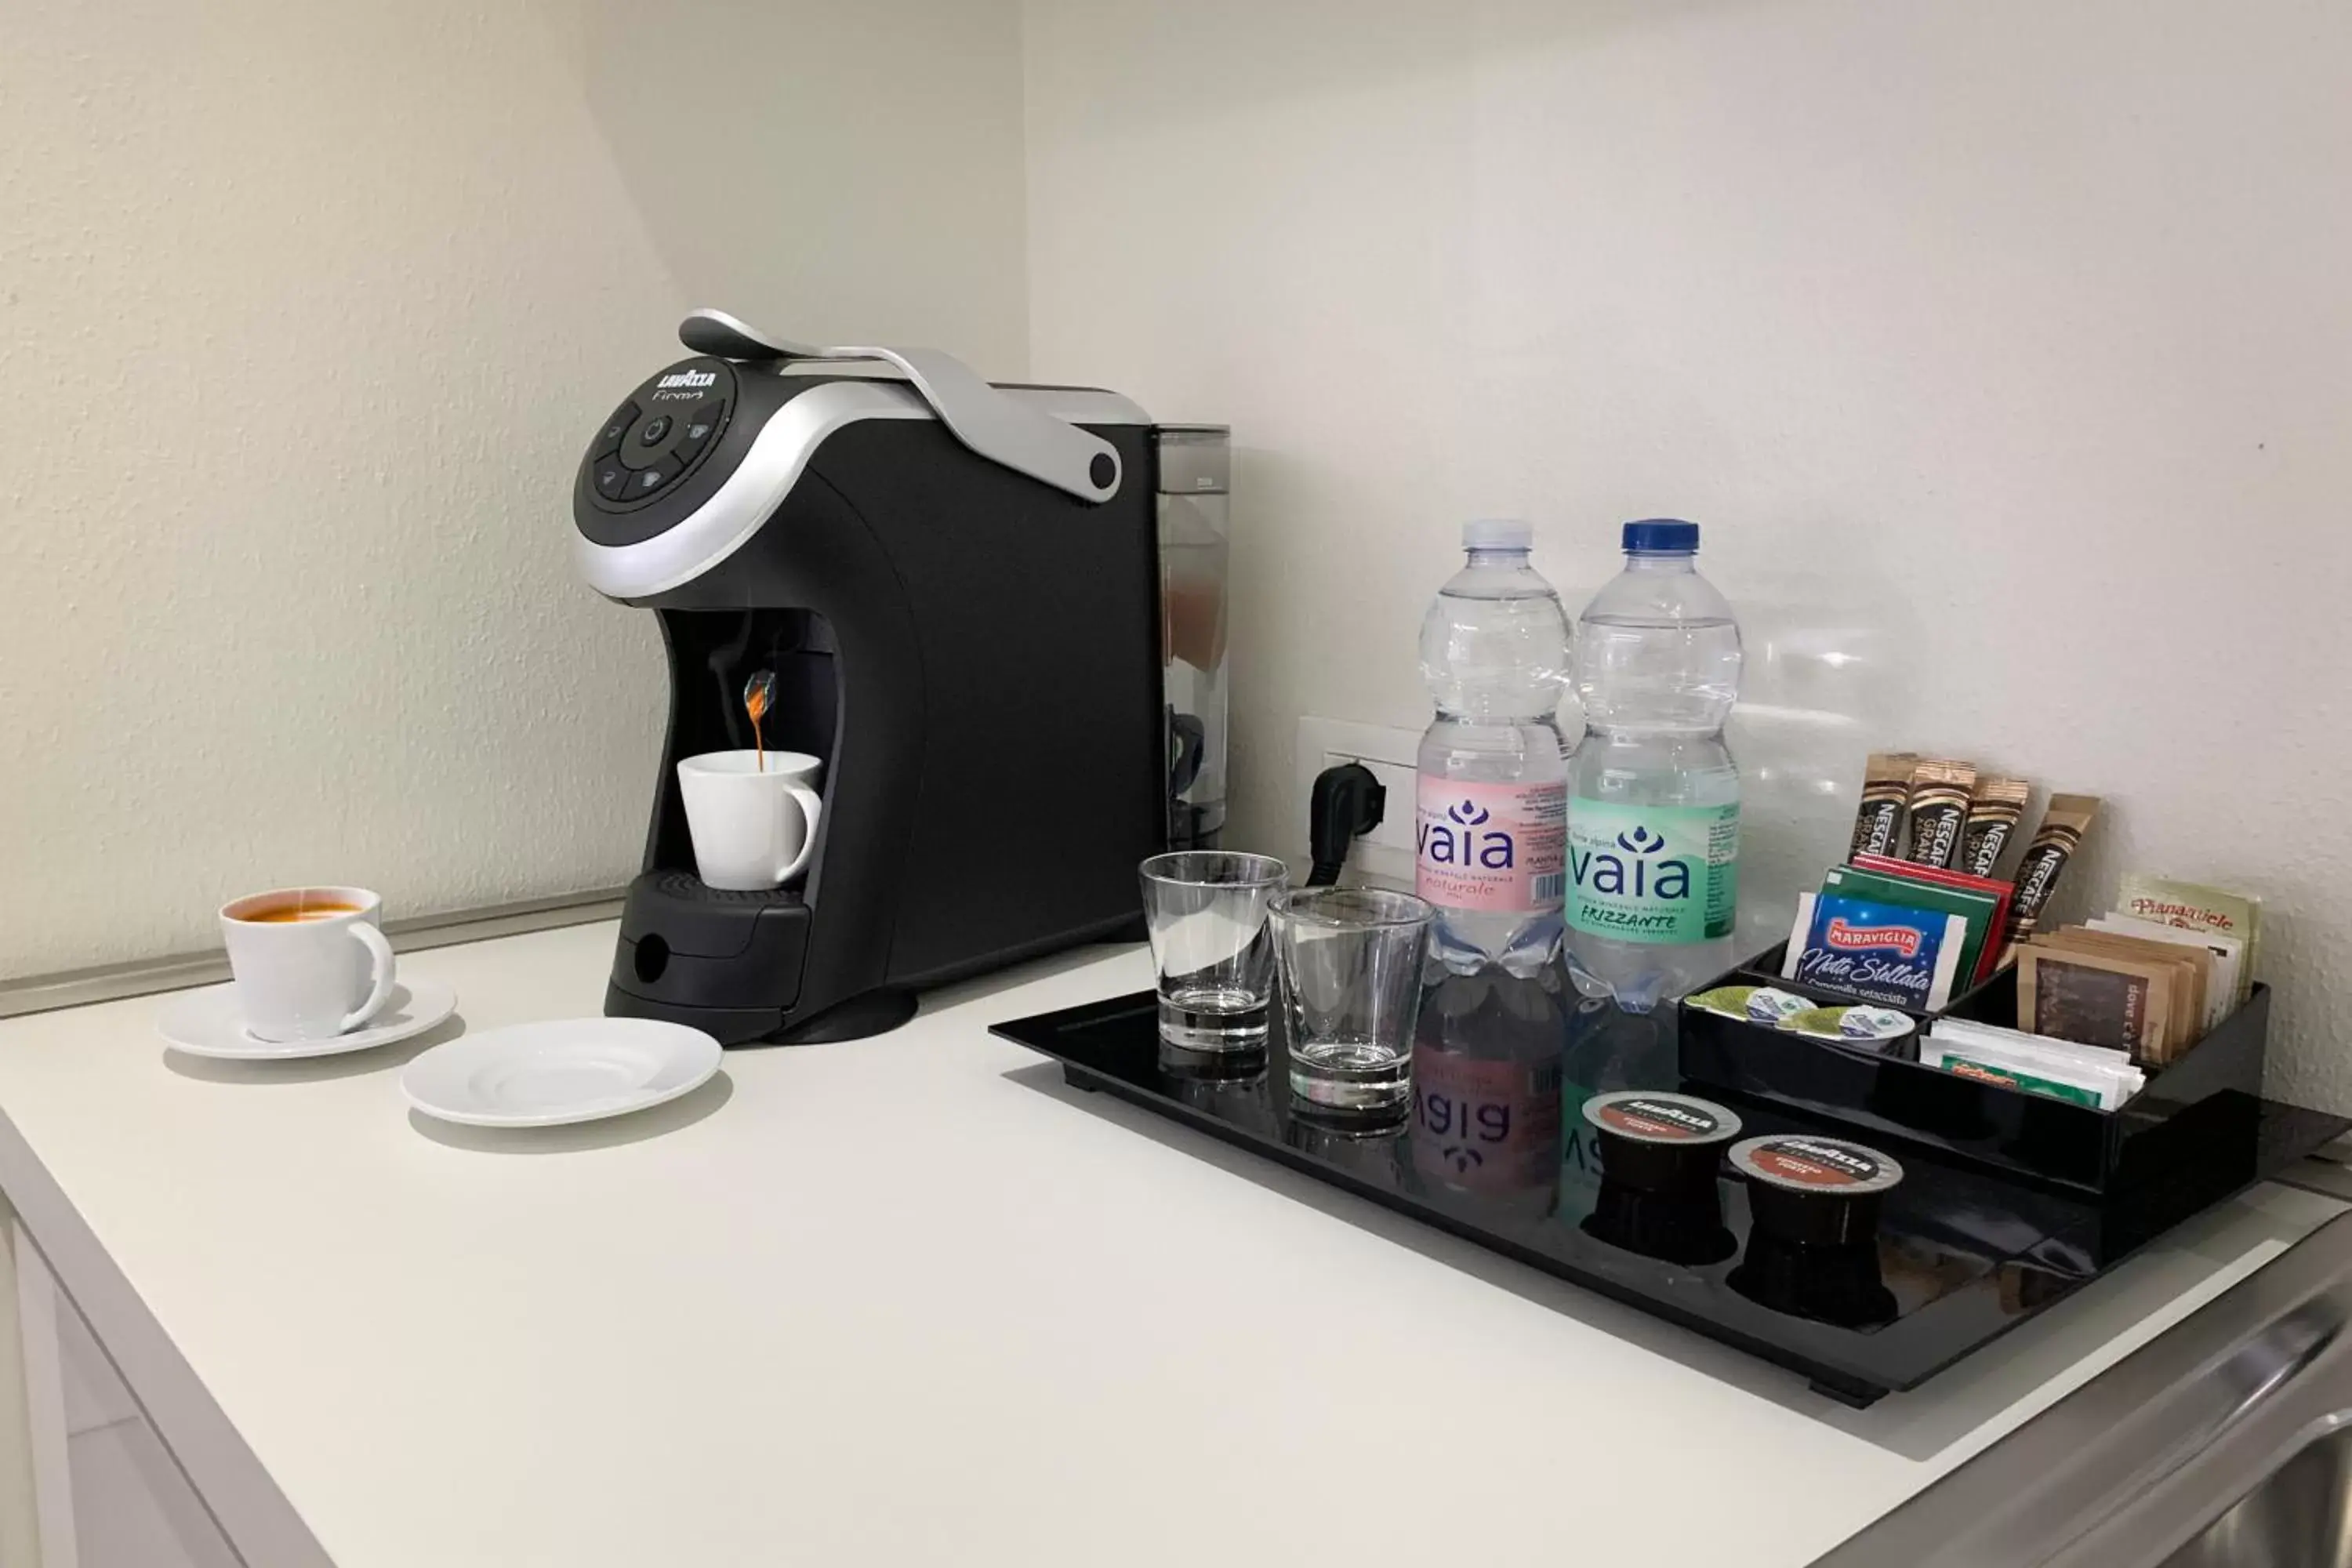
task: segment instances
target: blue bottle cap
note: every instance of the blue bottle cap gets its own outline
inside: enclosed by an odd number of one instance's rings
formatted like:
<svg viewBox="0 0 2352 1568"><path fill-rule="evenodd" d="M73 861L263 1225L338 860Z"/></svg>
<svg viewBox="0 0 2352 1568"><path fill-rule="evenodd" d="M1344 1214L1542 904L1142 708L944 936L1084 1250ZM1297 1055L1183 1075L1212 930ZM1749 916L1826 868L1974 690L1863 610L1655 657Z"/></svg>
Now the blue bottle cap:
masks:
<svg viewBox="0 0 2352 1568"><path fill-rule="evenodd" d="M1625 522L1622 529L1622 549L1628 552L1660 553L1694 553L1699 549L1700 531L1696 523L1673 519L1652 519Z"/></svg>

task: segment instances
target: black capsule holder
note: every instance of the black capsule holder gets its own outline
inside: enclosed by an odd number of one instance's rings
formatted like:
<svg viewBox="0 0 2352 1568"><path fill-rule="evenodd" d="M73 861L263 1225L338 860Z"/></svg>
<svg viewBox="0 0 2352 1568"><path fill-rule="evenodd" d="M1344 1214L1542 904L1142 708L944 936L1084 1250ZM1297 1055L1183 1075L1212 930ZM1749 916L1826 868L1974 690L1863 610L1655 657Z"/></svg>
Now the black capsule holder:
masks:
<svg viewBox="0 0 2352 1568"><path fill-rule="evenodd" d="M2115 1194L2161 1183L2170 1171L2255 1133L2260 1124L2271 991L2256 983L2248 1000L2170 1063L2152 1070L2144 1089L2120 1107L2108 1110L1958 1074L1919 1062L1919 1043L1930 1020L1946 1016L2015 1028L2018 1019L2017 978L2011 967L1970 988L1937 1013L1911 1013L1919 1028L1889 1043L1829 1041L1681 1003L1677 1065L1687 1085L1839 1123L1865 1143L1923 1148L1997 1172L2095 1195ZM1827 1005L1859 1005L1867 999L1780 977L1784 942L1701 987L1767 984Z"/></svg>

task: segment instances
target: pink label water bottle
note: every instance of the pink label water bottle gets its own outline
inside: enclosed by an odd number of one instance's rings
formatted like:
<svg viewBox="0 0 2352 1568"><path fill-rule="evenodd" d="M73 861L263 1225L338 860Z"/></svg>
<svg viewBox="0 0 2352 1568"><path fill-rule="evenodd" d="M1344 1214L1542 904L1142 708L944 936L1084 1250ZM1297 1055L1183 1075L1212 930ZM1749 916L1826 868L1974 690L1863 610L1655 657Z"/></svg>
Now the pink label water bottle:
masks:
<svg viewBox="0 0 2352 1568"><path fill-rule="evenodd" d="M1421 897L1449 908L1481 912L1534 915L1561 908L1565 840L1565 783L1493 783L1423 775L1418 779L1417 889Z"/></svg>
<svg viewBox="0 0 2352 1568"><path fill-rule="evenodd" d="M1437 710L1420 748L1417 795L1417 891L1438 908L1432 946L1449 970L1463 973L1494 963L1515 973L1534 973L1559 949L1564 887L1568 751L1557 722L1557 709L1570 675L1570 626L1559 595L1529 564L1532 531L1524 521L1474 521L1463 530L1466 563L1440 591L1423 623L1420 662Z"/></svg>

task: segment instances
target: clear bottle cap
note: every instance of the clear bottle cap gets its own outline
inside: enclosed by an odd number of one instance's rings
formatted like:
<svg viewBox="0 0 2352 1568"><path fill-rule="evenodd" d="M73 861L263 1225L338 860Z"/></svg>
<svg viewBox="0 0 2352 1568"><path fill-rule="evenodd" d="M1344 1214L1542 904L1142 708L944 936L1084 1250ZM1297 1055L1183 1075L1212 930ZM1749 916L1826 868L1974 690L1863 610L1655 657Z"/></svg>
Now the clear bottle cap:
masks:
<svg viewBox="0 0 2352 1568"><path fill-rule="evenodd" d="M1528 551L1532 549L1532 526L1528 521L1521 519L1478 519L1465 523L1462 537L1463 548L1471 551Z"/></svg>

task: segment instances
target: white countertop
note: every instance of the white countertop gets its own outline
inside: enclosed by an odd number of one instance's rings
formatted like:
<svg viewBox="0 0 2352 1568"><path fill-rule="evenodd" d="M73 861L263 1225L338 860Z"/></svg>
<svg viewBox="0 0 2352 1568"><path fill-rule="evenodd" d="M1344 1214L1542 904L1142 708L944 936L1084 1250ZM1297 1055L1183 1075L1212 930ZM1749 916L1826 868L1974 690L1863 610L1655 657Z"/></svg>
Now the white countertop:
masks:
<svg viewBox="0 0 2352 1568"><path fill-rule="evenodd" d="M395 1079L413 1046L274 1068L195 1062L163 1050L151 997L0 1023L0 1105L341 1568L828 1564L1238 1564L1611 1562L1717 1564L1735 1524L1741 1562L1801 1565L2281 1250L2341 1205L2303 1191L2266 1186L2183 1227L2116 1273L1921 1388L1857 1413L1807 1393L1801 1380L1110 1100L1067 1090L1052 1064L984 1033L988 1023L1147 985L1141 954L1098 950L932 995L913 1025L873 1041L732 1053L719 1081L635 1120L532 1134L474 1133L411 1118ZM403 969L453 984L470 1028L598 1011L614 931L604 923L404 955Z"/></svg>

